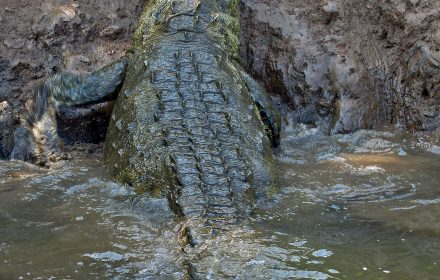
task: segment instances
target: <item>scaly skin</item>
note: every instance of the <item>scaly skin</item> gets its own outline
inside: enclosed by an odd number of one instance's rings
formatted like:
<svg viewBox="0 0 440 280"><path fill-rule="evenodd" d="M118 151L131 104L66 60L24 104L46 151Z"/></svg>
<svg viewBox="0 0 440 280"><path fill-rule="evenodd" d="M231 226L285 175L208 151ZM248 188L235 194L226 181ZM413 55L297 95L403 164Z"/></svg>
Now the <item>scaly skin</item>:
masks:
<svg viewBox="0 0 440 280"><path fill-rule="evenodd" d="M258 91L262 89L247 75L235 60L238 56L238 20L235 1L186 1L151 1L142 15L135 37L134 50L123 87L117 100L108 131L104 152L105 159L118 179L134 186L140 192L147 191L168 196L170 204L177 215L201 221L211 229L224 229L238 223L252 211L255 200L266 197L278 183L271 149L271 140L268 135L276 142L279 126L277 117L273 108L265 111L264 118L271 126L266 131L259 110L264 107L270 108L270 100ZM190 233L188 242L197 243L198 235ZM252 96L259 97L258 107Z"/></svg>
<svg viewBox="0 0 440 280"><path fill-rule="evenodd" d="M184 225L181 232L184 243L195 245L214 231L226 230L246 220L258 200L267 198L279 184L271 148L279 142L280 117L270 100L258 83L248 76L239 64L239 25L236 0L157 0L150 1L141 17L133 44L133 49L127 57L89 75L78 75L62 73L46 81L37 92L28 118L16 132L18 136L27 133L33 145L20 145L19 137L15 138L16 158L34 157L36 162L47 162L48 155L56 155L62 152L56 133L55 113L59 105L77 105L96 102L118 90L123 82L122 89L117 99L105 142L104 159L117 179L134 186L139 193L148 191L154 194L167 196L171 207L177 215L184 218Z"/></svg>
<svg viewBox="0 0 440 280"><path fill-rule="evenodd" d="M97 102L114 93L123 85L116 102L109 126L104 149L104 159L117 179L133 186L140 193L147 191L155 195L168 197L170 206L178 216L182 217L181 237L184 244L195 246L214 232L228 230L245 221L259 200L269 197L279 183L271 148L279 143L280 116L259 84L246 74L238 62L239 34L239 22L237 12L237 0L151 0L140 19L133 44L133 49L127 57L88 75L62 73L49 79L38 89L28 114L14 133L14 141L10 158L27 159L43 165L63 157L62 148L56 133L55 114L59 105L69 106ZM188 274L193 277L198 276L197 269L187 262Z"/></svg>

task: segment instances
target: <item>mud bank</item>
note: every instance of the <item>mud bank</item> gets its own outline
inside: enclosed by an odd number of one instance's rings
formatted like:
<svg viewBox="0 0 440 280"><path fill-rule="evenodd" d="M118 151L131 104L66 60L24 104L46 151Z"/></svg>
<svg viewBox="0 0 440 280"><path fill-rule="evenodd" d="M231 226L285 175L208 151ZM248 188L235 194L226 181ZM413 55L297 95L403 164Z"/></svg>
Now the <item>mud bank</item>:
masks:
<svg viewBox="0 0 440 280"><path fill-rule="evenodd" d="M440 33L436 28L440 23L440 4L435 0L390 1L386 3L376 0L365 1L331 0L297 1L241 0L239 7L241 15L241 51L243 63L253 75L263 81L270 92L280 97L293 113L288 120L317 126L324 132L332 134L353 132L359 129L377 128L390 124L421 136L430 135L421 142L440 142ZM115 0L78 1L56 0L34 1L17 1L3 0L0 15L0 158L7 158L12 146L13 129L20 121L20 116L26 109L25 102L33 96L36 85L49 76L61 71L85 72L93 70L122 56L130 46L137 19L147 1L132 0L123 2ZM68 144L76 142L99 142L104 139L112 103L73 111L63 107L59 119L60 134Z"/></svg>
<svg viewBox="0 0 440 280"><path fill-rule="evenodd" d="M12 144L12 129L20 121L19 116L25 109L25 102L31 98L38 83L49 76L64 70L75 72L84 72L91 71L122 56L131 45L131 37L136 26L138 17L147 1L133 0L129 1L107 0L86 1L82 0L77 1L57 0L32 1L28 0L22 1L3 0L0 16L0 158L6 157ZM78 140L89 142L97 142L102 141L108 121L108 110L101 105L99 108L85 108L74 113L64 109L59 120L61 133L69 144Z"/></svg>
<svg viewBox="0 0 440 280"><path fill-rule="evenodd" d="M435 0L388 1L370 0L332 0L296 1L242 0L240 8L241 13L242 55L244 62L253 75L265 82L270 91L288 103L296 121L318 126L331 134L352 132L364 128L376 128L386 124L393 124L402 129L414 132L439 130L440 124L440 32L437 27L440 23L440 3Z"/></svg>

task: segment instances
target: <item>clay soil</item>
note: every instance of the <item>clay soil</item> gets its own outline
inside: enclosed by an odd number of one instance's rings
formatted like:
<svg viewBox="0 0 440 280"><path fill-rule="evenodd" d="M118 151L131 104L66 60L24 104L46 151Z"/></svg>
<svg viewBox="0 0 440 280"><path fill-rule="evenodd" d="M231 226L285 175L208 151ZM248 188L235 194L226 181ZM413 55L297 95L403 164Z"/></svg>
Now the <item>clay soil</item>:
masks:
<svg viewBox="0 0 440 280"><path fill-rule="evenodd" d="M80 0L76 1L58 0L44 0L40 1L28 0L0 0L1 7L0 12L0 140L1 144L0 157L7 152L10 130L18 120L21 111L25 109L24 104L34 93L35 87L49 76L61 71L82 72L88 72L117 59L130 47L132 34L136 27L137 18L142 11L146 1L134 0L125 1L115 0ZM99 138L106 131L101 131ZM87 130L87 124L82 128Z"/></svg>

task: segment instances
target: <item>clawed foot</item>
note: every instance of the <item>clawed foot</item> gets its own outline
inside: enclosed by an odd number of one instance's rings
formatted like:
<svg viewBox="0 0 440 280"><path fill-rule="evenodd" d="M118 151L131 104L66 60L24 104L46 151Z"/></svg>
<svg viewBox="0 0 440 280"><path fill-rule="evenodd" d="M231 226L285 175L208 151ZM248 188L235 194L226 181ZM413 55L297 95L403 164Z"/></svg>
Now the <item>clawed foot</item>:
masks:
<svg viewBox="0 0 440 280"><path fill-rule="evenodd" d="M29 161L37 165L48 168L53 167L55 164L72 158L70 154L64 152L63 145L60 139L56 136L46 132L53 130L46 130L45 136L51 136L49 137L43 137L40 129L33 128L26 125L23 125L16 128L14 132L10 156L10 159Z"/></svg>

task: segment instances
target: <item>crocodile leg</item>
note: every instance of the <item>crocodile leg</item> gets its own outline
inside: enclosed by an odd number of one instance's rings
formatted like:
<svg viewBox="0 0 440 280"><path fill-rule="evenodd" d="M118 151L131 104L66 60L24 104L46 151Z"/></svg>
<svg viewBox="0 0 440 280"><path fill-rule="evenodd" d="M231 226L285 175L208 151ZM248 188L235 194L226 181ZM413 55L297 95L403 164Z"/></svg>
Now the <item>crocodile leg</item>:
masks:
<svg viewBox="0 0 440 280"><path fill-rule="evenodd" d="M279 146L280 142L281 120L281 116L277 108L273 105L272 101L269 96L266 92L264 88L253 78L242 70L241 72L246 85L248 91L254 101L259 113L261 119L265 126L265 131L272 143L272 146L275 147Z"/></svg>
<svg viewBox="0 0 440 280"><path fill-rule="evenodd" d="M89 103L95 103L100 101L107 97L116 93L124 81L127 62L127 58L124 58L103 68L86 75L70 73L66 72L58 74L46 81L46 85L50 95L49 97L55 106L62 105L70 106L77 105L81 105Z"/></svg>
<svg viewBox="0 0 440 280"><path fill-rule="evenodd" d="M63 144L57 133L56 117L58 106L63 105L71 106L97 102L111 95L115 94L122 84L125 77L125 71L127 60L124 58L99 70L93 72L89 74L80 75L71 73L61 73L50 78L38 87L32 100L27 105L26 112L21 118L21 124L15 129L14 133L10 159L29 160L39 165L46 166L50 166L54 162L69 157L63 151Z"/></svg>

